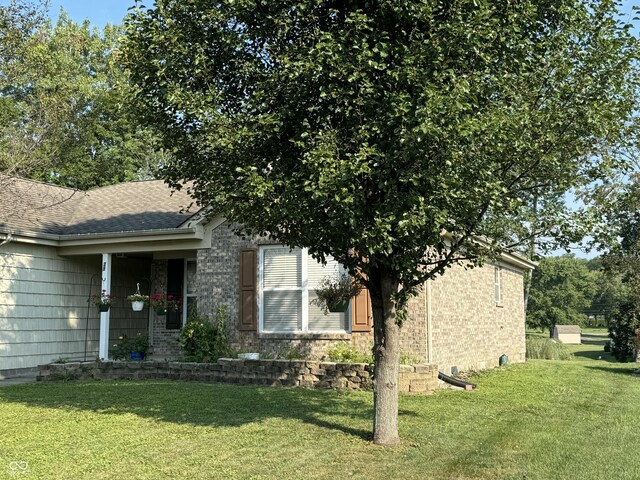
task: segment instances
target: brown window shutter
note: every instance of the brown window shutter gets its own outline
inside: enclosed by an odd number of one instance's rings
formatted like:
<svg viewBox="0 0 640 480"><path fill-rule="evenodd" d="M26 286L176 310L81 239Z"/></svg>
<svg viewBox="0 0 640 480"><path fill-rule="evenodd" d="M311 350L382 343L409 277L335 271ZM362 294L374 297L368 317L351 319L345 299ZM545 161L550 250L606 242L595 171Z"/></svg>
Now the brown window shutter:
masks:
<svg viewBox="0 0 640 480"><path fill-rule="evenodd" d="M364 287L357 296L352 301L352 332L370 332L372 328L372 312L369 291Z"/></svg>
<svg viewBox="0 0 640 480"><path fill-rule="evenodd" d="M258 322L257 315L257 249L241 249L240 255L240 331L256 331Z"/></svg>

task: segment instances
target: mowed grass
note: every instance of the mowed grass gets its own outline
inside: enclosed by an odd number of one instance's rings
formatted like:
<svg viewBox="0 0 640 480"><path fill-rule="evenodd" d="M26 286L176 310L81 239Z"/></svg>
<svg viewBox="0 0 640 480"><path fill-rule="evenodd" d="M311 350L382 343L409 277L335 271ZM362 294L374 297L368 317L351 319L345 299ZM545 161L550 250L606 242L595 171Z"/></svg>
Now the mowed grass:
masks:
<svg viewBox="0 0 640 480"><path fill-rule="evenodd" d="M394 448L381 448L371 444L372 393L261 388L177 382L150 381L30 384L0 388L0 478L15 478L8 470L9 462L28 462L30 479L156 479L177 478L200 479L268 478L281 479L347 478L380 479L640 479L640 464L634 451L640 442L640 379L630 375L636 365L614 363L598 343L604 339L594 338L593 343L574 347L575 357L572 361L532 361L474 375L478 389L472 392L442 391L430 396L400 396L400 425L402 444Z"/></svg>

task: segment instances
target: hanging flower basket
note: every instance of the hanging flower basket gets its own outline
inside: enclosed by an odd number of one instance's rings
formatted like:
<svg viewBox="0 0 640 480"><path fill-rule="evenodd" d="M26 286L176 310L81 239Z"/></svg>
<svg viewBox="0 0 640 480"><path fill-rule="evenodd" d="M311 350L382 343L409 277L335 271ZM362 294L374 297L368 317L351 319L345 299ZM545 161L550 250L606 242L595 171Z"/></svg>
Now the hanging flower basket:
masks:
<svg viewBox="0 0 640 480"><path fill-rule="evenodd" d="M131 303L133 311L142 311L145 304L149 302L149 296L140 294L140 285L138 282L137 286L136 293L128 296L127 298Z"/></svg>
<svg viewBox="0 0 640 480"><path fill-rule="evenodd" d="M334 313L342 313L346 312L349 306L349 300L345 300L347 301L343 301L330 304L327 305L328 311Z"/></svg>
<svg viewBox="0 0 640 480"><path fill-rule="evenodd" d="M90 301L98 308L99 312L108 312L113 299L116 297L107 293L105 289L99 294L92 294Z"/></svg>
<svg viewBox="0 0 640 480"><path fill-rule="evenodd" d="M168 310L174 311L178 311L181 303L180 299L172 295L158 294L154 294L150 296L150 303L151 307L155 310L157 315L166 315Z"/></svg>
<svg viewBox="0 0 640 480"><path fill-rule="evenodd" d="M142 301L133 301L131 302L132 310L138 312L143 310L144 308L144 304L146 304Z"/></svg>
<svg viewBox="0 0 640 480"><path fill-rule="evenodd" d="M358 282L345 273L332 276L327 276L322 279L316 289L317 297L310 302L320 307L325 314L340 312L338 313L343 313L347 311L351 299L359 294L362 287Z"/></svg>

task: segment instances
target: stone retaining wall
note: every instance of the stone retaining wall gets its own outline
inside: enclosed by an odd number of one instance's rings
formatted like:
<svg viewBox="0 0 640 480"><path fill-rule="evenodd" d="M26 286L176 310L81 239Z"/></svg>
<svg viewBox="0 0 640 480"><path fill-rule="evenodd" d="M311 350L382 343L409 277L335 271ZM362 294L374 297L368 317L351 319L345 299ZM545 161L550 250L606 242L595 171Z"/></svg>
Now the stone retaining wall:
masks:
<svg viewBox="0 0 640 480"><path fill-rule="evenodd" d="M299 360L264 360L220 359L215 363L194 363L157 361L125 362L118 361L57 363L41 366L38 380L43 381L69 380L146 379L162 379L183 380L250 385L263 385L285 387L326 388L362 390L372 389L373 383L372 376L373 366L365 364L334 363ZM400 365L399 382L399 392L428 393L438 388L437 365Z"/></svg>

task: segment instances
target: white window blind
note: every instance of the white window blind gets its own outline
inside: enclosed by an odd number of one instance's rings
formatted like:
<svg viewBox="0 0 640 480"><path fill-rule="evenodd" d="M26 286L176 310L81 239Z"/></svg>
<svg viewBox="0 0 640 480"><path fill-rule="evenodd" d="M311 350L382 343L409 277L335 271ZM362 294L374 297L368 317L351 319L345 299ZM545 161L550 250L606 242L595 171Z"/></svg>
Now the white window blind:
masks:
<svg viewBox="0 0 640 480"><path fill-rule="evenodd" d="M301 249L296 249L292 251L286 247L277 247L264 249L264 281L263 285L265 289L278 288L278 289L297 288L301 287L302 272L301 271Z"/></svg>
<svg viewBox="0 0 640 480"><path fill-rule="evenodd" d="M301 291L268 291L264 293L264 331L269 332L293 332L302 330L302 312Z"/></svg>
<svg viewBox="0 0 640 480"><path fill-rule="evenodd" d="M309 255L307 261L308 287L309 289L314 290L318 287L322 279L327 276L335 276L341 273L340 265L331 257L328 257L326 266L324 266Z"/></svg>
<svg viewBox="0 0 640 480"><path fill-rule="evenodd" d="M330 257L327 258L327 264L323 265L308 255L308 280L309 296L308 327L309 331L336 331L347 330L347 312L341 313L330 313L325 315L319 306L315 305L312 301L317 297L315 291L319 286L321 280L327 276L334 277L343 273L343 269L340 268L340 264Z"/></svg>

